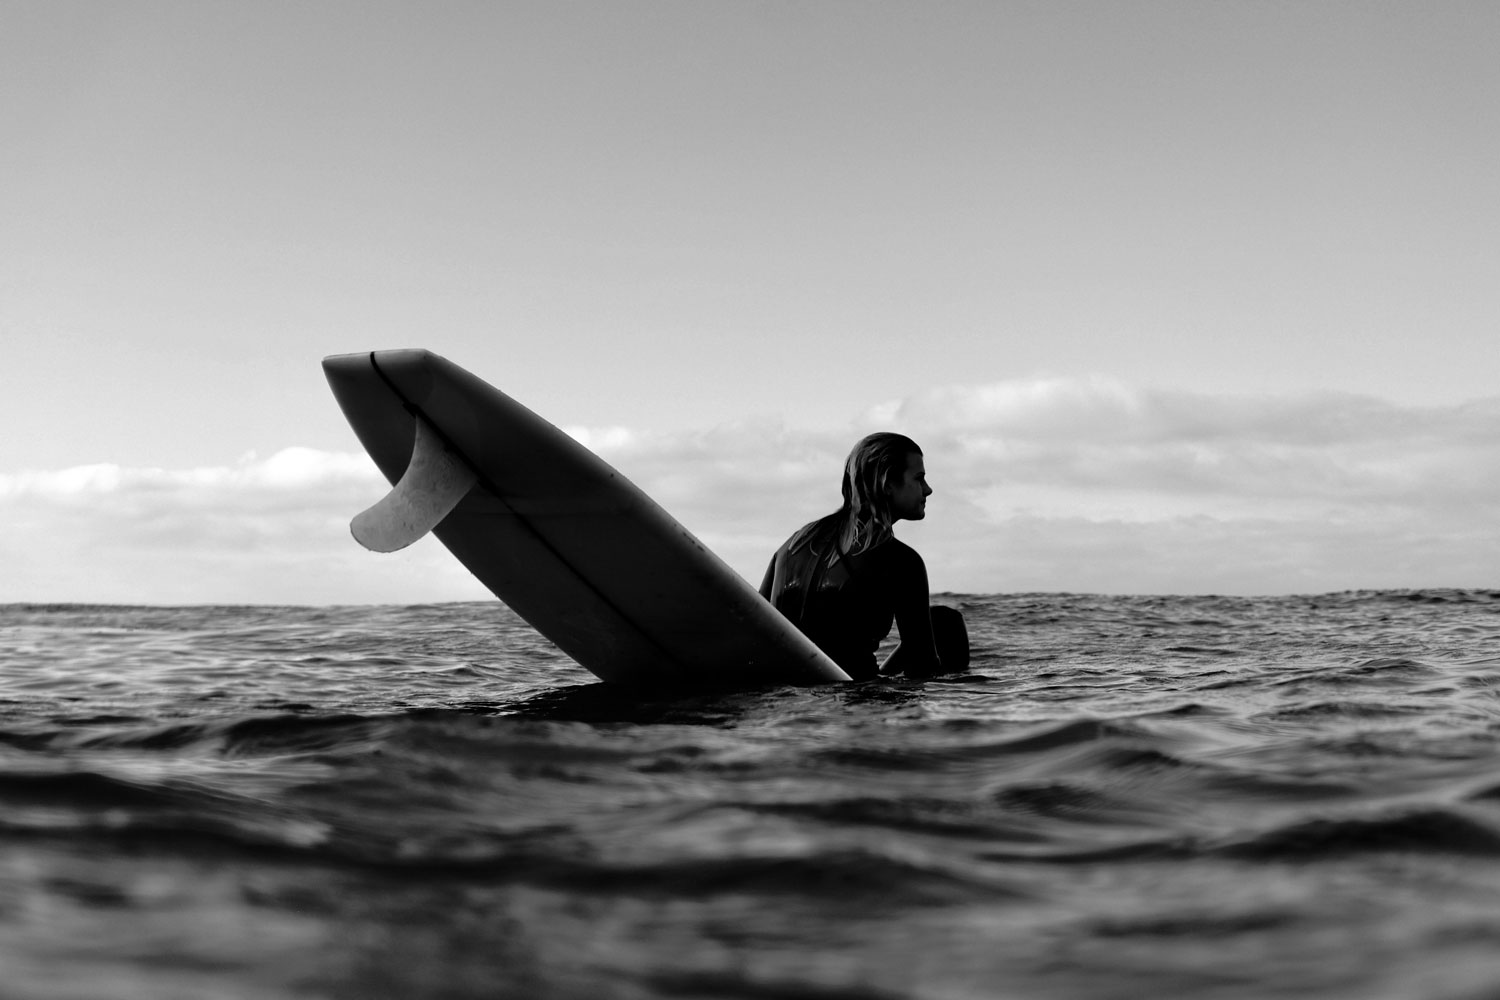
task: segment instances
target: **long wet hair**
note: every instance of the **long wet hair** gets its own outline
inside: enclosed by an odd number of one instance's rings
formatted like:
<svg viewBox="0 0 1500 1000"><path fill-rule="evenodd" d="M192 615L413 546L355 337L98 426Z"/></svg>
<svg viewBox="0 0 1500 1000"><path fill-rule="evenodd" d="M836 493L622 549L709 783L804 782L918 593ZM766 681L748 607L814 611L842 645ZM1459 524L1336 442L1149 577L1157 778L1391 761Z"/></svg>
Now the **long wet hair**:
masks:
<svg viewBox="0 0 1500 1000"><path fill-rule="evenodd" d="M820 566L830 565L839 557L862 553L890 537L893 523L887 487L895 485L904 474L909 456L923 454L917 444L906 436L890 432L878 432L861 439L851 451L845 464L842 485L843 502L840 509L804 527L789 541L788 550L795 551L805 545L811 546Z"/></svg>

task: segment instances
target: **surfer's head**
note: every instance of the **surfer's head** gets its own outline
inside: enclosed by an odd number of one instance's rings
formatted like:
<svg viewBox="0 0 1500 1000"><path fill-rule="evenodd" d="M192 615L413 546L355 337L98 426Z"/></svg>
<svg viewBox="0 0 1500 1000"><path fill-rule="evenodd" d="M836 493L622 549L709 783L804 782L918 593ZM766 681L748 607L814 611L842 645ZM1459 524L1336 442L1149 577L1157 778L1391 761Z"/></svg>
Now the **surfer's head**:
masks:
<svg viewBox="0 0 1500 1000"><path fill-rule="evenodd" d="M933 492L927 487L921 449L909 438L892 432L879 432L865 437L855 445L846 462L842 486L843 512L846 518L842 549L847 552L859 552L883 540L896 520L922 518L925 513L925 497Z"/></svg>

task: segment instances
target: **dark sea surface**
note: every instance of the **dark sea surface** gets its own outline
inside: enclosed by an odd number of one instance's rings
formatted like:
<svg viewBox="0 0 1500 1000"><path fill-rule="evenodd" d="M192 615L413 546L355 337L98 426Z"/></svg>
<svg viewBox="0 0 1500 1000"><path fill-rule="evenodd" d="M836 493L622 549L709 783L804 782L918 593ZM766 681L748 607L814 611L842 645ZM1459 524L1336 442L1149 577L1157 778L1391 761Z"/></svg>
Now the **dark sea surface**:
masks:
<svg viewBox="0 0 1500 1000"><path fill-rule="evenodd" d="M1272 598L941 595L967 616L976 656L968 676L668 697L632 695L596 683L499 604L358 608L0 606L0 994L7 998L756 998L1500 998L1500 592L1424 591Z"/></svg>

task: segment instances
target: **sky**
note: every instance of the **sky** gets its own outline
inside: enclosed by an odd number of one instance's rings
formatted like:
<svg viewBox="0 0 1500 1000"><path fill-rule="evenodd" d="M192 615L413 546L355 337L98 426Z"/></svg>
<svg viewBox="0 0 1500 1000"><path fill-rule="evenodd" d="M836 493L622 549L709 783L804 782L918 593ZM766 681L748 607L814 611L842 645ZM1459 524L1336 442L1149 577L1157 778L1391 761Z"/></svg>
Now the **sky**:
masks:
<svg viewBox="0 0 1500 1000"><path fill-rule="evenodd" d="M318 363L325 354L424 346L463 366L573 434L636 482L752 582L787 533L837 505L842 458L864 433L891 428L919 440L934 491L925 521L897 529L925 557L934 591L1283 594L1366 588L1500 587L1500 59L1500 5L1481 2L759 2L285 2L0 0L0 602L351 604L485 599L486 591L431 537L390 557L364 552L348 537L348 519L386 491L328 392Z"/></svg>

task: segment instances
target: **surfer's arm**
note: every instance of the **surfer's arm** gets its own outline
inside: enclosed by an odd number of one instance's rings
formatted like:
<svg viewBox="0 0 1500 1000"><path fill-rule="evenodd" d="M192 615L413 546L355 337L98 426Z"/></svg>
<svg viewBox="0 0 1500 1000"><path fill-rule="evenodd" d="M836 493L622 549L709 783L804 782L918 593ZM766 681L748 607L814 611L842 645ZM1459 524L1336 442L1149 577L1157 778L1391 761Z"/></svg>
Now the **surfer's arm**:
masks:
<svg viewBox="0 0 1500 1000"><path fill-rule="evenodd" d="M773 556L767 568L764 576L759 588L759 594L768 600L772 599L776 565L776 556Z"/></svg>
<svg viewBox="0 0 1500 1000"><path fill-rule="evenodd" d="M902 558L895 567L892 582L895 618L900 637L899 645L878 668L881 674L905 673L914 677L941 672L941 662L937 654L930 612L928 582L925 565L916 551L903 546Z"/></svg>

